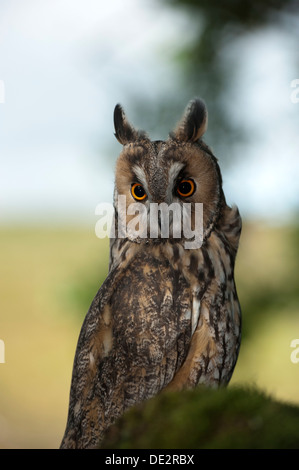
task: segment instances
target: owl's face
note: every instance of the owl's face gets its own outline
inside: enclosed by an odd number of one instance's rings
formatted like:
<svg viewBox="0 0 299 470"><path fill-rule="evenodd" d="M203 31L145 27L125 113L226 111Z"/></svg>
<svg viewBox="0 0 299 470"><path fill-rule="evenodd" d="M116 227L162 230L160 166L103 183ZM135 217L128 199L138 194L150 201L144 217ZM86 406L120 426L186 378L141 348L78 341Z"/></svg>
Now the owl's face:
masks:
<svg viewBox="0 0 299 470"><path fill-rule="evenodd" d="M150 232L154 206L162 207L160 203L166 203L167 207L180 208L182 214L189 205L191 212L190 224L193 231L196 227L196 203L202 203L202 213L203 235L207 234L218 217L223 203L223 197L221 176L217 161L209 149L200 139L206 129L207 123L207 115L205 106L201 101L197 100L191 102L177 128L166 141L152 141L143 133L136 131L128 122L120 106L115 107L115 123L116 137L124 146L116 164L115 197L114 203L117 208L119 195L125 196L126 214L126 222L128 226L136 214L133 207L142 209L143 217L139 218L139 224L144 224L144 229L148 237L154 234ZM173 212L169 211L169 238L175 237ZM134 232L130 231L131 238L135 239Z"/></svg>

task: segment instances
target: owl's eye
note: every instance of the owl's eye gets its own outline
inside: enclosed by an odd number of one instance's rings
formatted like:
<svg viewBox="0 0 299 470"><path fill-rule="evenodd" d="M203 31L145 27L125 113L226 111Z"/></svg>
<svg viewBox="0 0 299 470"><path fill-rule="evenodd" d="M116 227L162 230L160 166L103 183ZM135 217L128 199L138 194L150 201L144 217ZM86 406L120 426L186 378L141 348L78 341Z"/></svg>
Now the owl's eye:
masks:
<svg viewBox="0 0 299 470"><path fill-rule="evenodd" d="M182 179L178 184L176 190L177 188L177 193L182 197L188 197L192 195L194 193L195 189L195 184L193 180L191 179Z"/></svg>
<svg viewBox="0 0 299 470"><path fill-rule="evenodd" d="M147 195L142 185L136 183L132 185L131 190L132 195L136 200L140 201L145 199Z"/></svg>

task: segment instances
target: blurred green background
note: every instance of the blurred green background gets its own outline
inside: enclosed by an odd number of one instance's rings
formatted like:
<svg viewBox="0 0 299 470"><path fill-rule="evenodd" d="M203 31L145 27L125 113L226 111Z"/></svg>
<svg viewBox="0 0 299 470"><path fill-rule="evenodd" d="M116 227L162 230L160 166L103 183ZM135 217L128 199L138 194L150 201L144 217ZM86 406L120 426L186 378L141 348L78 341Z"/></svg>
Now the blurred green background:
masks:
<svg viewBox="0 0 299 470"><path fill-rule="evenodd" d="M0 79L4 85L0 105L0 337L5 343L5 363L0 363L0 448L58 448L64 431L72 367L77 339L84 316L108 269L108 240L99 240L94 233L97 203L112 201L114 164L120 149L113 136L112 115L115 103L122 102L132 122L149 131L152 138L166 138L191 97L200 96L206 101L209 112L209 127L205 139L219 158L228 202L239 205L244 224L236 266L236 280L243 313L243 339L239 358L231 385L255 385L279 400L299 405L299 364L291 361L291 341L299 337L299 306L298 147L299 99L294 80L299 79L298 40L298 1L234 1L220 2L183 0L110 2L96 1L4 0L0 6Z"/></svg>

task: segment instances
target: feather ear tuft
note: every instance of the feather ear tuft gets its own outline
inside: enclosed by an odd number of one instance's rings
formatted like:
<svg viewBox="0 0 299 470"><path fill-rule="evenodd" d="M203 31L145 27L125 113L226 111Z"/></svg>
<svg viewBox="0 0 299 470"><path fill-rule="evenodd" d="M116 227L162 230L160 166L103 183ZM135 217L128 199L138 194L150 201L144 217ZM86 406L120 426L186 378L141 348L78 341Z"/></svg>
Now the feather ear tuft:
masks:
<svg viewBox="0 0 299 470"><path fill-rule="evenodd" d="M177 140L185 142L195 142L201 138L205 132L207 128L208 120L208 115L206 106L204 102L200 99L193 99L188 105L181 120L178 124L173 134L174 138Z"/></svg>
<svg viewBox="0 0 299 470"><path fill-rule="evenodd" d="M118 141L123 145L125 145L136 140L139 136L139 132L135 130L133 126L129 123L122 107L120 104L116 104L114 111L114 120L115 136Z"/></svg>

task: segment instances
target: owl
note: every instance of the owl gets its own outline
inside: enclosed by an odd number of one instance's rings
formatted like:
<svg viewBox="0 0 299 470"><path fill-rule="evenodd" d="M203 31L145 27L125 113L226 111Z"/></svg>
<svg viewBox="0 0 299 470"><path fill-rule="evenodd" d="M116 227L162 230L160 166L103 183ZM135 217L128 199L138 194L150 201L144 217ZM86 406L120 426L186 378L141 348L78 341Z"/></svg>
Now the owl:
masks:
<svg viewBox="0 0 299 470"><path fill-rule="evenodd" d="M110 258L108 275L92 302L81 328L74 361L67 424L60 448L98 448L108 428L129 408L167 390L178 391L198 386L219 387L228 384L237 361L241 336L241 312L234 279L234 268L241 230L241 219L238 209L227 205L223 191L221 174L217 159L202 139L207 127L207 110L203 100L195 99L188 104L177 126L165 141L152 141L144 131L136 130L128 120L121 106L117 105L114 111L115 136L123 147L116 163L114 198L114 233L110 240ZM169 211L167 220L159 208L174 206L177 211ZM189 223L189 230L179 230L183 225L182 220ZM136 206L140 216L136 223ZM168 231L162 230L168 222Z"/></svg>

